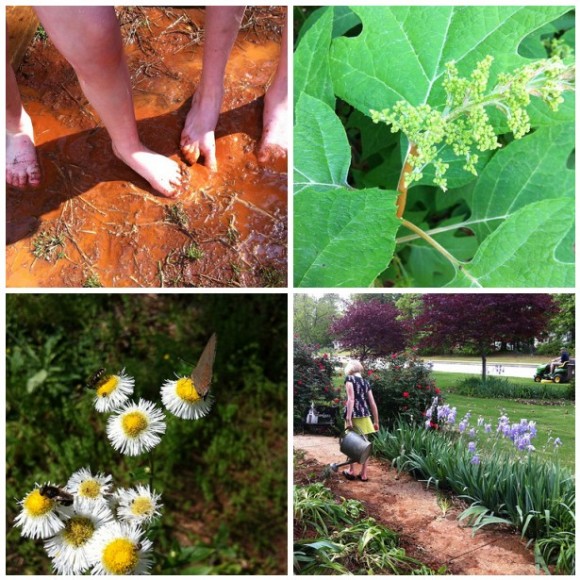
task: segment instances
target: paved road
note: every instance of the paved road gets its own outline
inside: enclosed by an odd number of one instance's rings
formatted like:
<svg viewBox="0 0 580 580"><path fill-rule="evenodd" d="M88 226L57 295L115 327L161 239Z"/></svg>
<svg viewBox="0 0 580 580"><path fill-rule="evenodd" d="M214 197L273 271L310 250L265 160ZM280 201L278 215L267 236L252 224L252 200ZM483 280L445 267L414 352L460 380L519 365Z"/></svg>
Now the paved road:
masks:
<svg viewBox="0 0 580 580"><path fill-rule="evenodd" d="M487 371L488 375L503 376L526 378L532 380L537 366L535 363L519 363L513 364L505 363L497 364L488 362L487 367ZM434 371L463 373L476 374L480 375L482 371L482 367L481 363L458 362L444 361L432 361Z"/></svg>

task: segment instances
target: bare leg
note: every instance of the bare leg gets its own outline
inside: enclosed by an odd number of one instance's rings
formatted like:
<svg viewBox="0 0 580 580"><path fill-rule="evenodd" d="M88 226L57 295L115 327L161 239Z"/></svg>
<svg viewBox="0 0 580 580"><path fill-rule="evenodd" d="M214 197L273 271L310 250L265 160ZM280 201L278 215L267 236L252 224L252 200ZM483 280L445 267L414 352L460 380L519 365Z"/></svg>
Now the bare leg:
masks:
<svg viewBox="0 0 580 580"><path fill-rule="evenodd" d="M288 87L287 22L287 14L283 32L279 64L273 80L265 95L263 117L263 132L257 155L259 162L272 161L276 159L286 157L288 145L287 127L289 118L288 113Z"/></svg>
<svg viewBox="0 0 580 580"><path fill-rule="evenodd" d="M368 479L367 469L368 467L368 459L362 466L360 474L360 479L364 481Z"/></svg>
<svg viewBox="0 0 580 580"><path fill-rule="evenodd" d="M215 152L215 131L222 103L224 90L224 79L226 64L239 30L245 7L229 6L207 6L206 10L205 29L205 39L202 74L199 86L193 96L191 108L187 116L181 138L182 152L189 163L195 164L200 156L204 156L204 164L214 172L217 168Z"/></svg>
<svg viewBox="0 0 580 580"><path fill-rule="evenodd" d="M24 109L21 100L14 71L7 61L6 69L6 182L14 187L23 188L30 186L34 187L39 185L41 175L36 153L32 121Z"/></svg>
<svg viewBox="0 0 580 580"><path fill-rule="evenodd" d="M37 7L35 9L40 20L58 49L74 68L83 91L99 115L111 137L115 154L135 171L147 180L155 190L168 197L176 195L181 184L181 172L178 163L146 148L139 139L133 105L129 73L124 56L119 26L112 7Z"/></svg>

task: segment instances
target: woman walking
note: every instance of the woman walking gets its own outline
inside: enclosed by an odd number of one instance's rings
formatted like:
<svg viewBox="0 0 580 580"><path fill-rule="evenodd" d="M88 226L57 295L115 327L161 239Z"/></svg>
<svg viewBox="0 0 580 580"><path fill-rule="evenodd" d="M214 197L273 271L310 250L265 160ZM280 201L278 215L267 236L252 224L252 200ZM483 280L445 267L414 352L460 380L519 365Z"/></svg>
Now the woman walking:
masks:
<svg viewBox="0 0 580 580"><path fill-rule="evenodd" d="M379 430L379 420L378 411L369 382L362 377L363 367L359 361L355 360L348 363L345 369L345 384L347 396L346 418L346 428L349 429L355 428L365 435ZM362 464L360 472L357 476L353 470L354 464L351 464L348 470L343 471L344 477L349 480L353 480L357 478L364 482L368 481L367 465L368 460ZM371 413L374 420L371 421Z"/></svg>

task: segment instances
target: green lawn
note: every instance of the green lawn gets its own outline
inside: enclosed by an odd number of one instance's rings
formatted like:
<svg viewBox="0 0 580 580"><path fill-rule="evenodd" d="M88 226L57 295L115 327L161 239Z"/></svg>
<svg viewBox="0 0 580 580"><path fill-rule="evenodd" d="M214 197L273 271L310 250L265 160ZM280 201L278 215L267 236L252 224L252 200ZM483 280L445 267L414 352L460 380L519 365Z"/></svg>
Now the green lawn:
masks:
<svg viewBox="0 0 580 580"><path fill-rule="evenodd" d="M439 388L443 391L446 403L457 408L458 412L457 417L458 422L466 413L471 410L473 427L479 416L483 416L487 422L491 423L494 434L499 416L505 412L513 423L523 418L537 422L538 435L533 442L538 455L551 458L557 457L565 465L574 468L575 462L575 407L573 403L568 401L562 404L552 405L530 404L516 402L511 400L476 398L449 393L448 389L460 379L470 376L465 374L434 372L433 375ZM563 443L555 455L552 450L552 442L548 443L548 437L554 438L559 437ZM521 382L522 379L513 378L512 382Z"/></svg>

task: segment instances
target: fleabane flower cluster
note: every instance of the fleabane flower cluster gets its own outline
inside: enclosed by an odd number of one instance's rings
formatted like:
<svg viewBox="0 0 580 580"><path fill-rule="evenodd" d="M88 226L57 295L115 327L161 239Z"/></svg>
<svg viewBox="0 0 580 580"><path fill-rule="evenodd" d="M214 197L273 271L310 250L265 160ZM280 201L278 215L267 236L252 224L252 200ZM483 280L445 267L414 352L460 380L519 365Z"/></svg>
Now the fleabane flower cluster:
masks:
<svg viewBox="0 0 580 580"><path fill-rule="evenodd" d="M15 520L15 526L21 528L22 536L41 539L55 573L63 575L81 575L90 571L93 575L126 575L149 574L152 563L152 543L146 536L147 528L161 513L160 495L146 486L140 485L130 489L112 490L112 476L102 474L92 475L90 468L83 468L72 474L64 488L50 484L38 485L19 502L22 508Z"/></svg>
<svg viewBox="0 0 580 580"><path fill-rule="evenodd" d="M455 155L464 159L463 169L477 176L478 153L496 149L501 146L487 110L494 107L506 117L507 124L515 139L519 139L531 130L530 119L527 109L533 97L541 98L553 112L564 102L563 93L574 89L575 66L564 63L559 55L546 59L539 60L523 66L508 74L499 73L494 88L488 89L493 57L487 56L477 63L469 78L460 77L455 61L448 62L445 66L445 74L442 86L446 93L445 107L441 112L427 104L413 105L406 101L399 101L392 108L381 111L370 110L370 116L375 123L383 122L391 126L391 132L402 132L407 136L410 145L407 161L411 169L405 173L405 186L420 180L426 167L432 164L436 173L433 182L445 191L447 187L446 172L450 165L439 156L444 147L450 147Z"/></svg>

